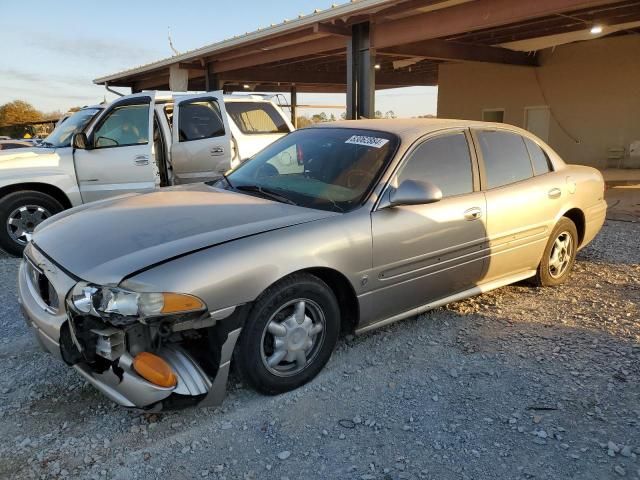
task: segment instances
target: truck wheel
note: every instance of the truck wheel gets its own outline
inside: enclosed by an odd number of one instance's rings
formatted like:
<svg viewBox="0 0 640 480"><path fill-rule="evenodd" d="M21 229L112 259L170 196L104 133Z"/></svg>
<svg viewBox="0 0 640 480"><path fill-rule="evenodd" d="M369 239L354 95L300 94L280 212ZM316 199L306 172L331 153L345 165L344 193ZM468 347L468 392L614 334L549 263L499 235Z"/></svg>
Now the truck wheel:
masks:
<svg viewBox="0 0 640 480"><path fill-rule="evenodd" d="M533 280L537 286L556 286L561 284L566 281L569 276L575 262L578 244L578 238L576 226L569 218L562 217L558 222L552 231L544 251L542 259L538 267L536 275Z"/></svg>
<svg viewBox="0 0 640 480"><path fill-rule="evenodd" d="M340 329L340 310L333 291L321 279L309 274L294 274L268 288L256 301L247 319L234 354L234 362L242 379L258 391L268 394L276 394L295 389L313 379L327 363L335 347Z"/></svg>
<svg viewBox="0 0 640 480"><path fill-rule="evenodd" d="M60 202L49 195L36 191L28 191L24 190L11 193L0 199L0 248L13 255L17 256L21 255L36 226L46 219L64 209Z"/></svg>

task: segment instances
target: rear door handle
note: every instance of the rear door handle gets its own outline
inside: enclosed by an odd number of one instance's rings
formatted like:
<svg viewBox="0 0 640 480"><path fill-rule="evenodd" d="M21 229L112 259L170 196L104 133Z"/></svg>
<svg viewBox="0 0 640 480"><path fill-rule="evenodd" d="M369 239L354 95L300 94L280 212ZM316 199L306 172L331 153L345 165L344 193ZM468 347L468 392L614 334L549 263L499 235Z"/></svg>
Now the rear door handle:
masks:
<svg viewBox="0 0 640 480"><path fill-rule="evenodd" d="M548 191L548 197L551 199L555 199L560 197L562 193L562 191L558 188L554 188Z"/></svg>
<svg viewBox="0 0 640 480"><path fill-rule="evenodd" d="M482 210L478 207L474 207L467 209L464 213L464 215L465 219L470 220L476 220L482 217Z"/></svg>
<svg viewBox="0 0 640 480"><path fill-rule="evenodd" d="M134 158L134 164L138 166L142 166L150 164L149 163L149 157L146 155L139 155Z"/></svg>

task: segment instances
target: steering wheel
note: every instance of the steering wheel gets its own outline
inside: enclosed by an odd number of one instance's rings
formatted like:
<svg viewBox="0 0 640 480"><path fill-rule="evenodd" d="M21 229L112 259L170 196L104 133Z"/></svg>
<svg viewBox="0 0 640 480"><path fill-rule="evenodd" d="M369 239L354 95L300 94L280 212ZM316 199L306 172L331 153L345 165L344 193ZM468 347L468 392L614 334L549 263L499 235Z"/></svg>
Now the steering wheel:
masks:
<svg viewBox="0 0 640 480"><path fill-rule="evenodd" d="M374 174L368 171L361 169L352 169L346 176L346 183L348 188L354 188L360 185L364 179L372 180L374 178Z"/></svg>

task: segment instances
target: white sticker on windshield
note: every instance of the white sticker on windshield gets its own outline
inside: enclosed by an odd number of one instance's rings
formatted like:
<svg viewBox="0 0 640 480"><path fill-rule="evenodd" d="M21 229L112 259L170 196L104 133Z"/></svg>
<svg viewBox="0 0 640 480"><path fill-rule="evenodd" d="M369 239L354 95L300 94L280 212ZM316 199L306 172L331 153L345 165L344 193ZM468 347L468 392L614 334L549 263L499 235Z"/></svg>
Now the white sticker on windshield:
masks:
<svg viewBox="0 0 640 480"><path fill-rule="evenodd" d="M345 141L345 143L372 147L376 148L380 148L387 144L389 141L388 139L369 136L358 135L354 135Z"/></svg>

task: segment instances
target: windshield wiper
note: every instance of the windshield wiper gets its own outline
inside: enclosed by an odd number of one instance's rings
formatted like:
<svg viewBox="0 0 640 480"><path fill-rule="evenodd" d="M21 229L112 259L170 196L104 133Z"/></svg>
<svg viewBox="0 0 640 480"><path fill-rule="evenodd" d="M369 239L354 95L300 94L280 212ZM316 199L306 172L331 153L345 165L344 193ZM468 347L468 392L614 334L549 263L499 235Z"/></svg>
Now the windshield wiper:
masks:
<svg viewBox="0 0 640 480"><path fill-rule="evenodd" d="M274 200L279 202L297 206L295 202L288 198L270 189L263 187L255 185L242 185L234 187L236 190L262 194L263 197Z"/></svg>
<svg viewBox="0 0 640 480"><path fill-rule="evenodd" d="M43 140L36 145L39 146L53 148L55 148L55 146L53 143L49 142Z"/></svg>

